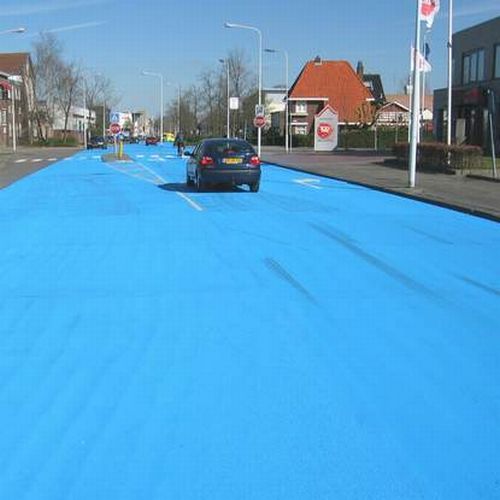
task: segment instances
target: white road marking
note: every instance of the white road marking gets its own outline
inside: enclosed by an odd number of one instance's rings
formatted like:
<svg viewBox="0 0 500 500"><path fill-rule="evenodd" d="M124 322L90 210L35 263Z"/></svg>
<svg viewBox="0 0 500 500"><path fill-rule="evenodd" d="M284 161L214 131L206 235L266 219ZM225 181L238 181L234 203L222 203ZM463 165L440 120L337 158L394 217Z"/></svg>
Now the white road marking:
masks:
<svg viewBox="0 0 500 500"><path fill-rule="evenodd" d="M143 154L139 154L135 156L138 158L144 158L144 155Z"/></svg>
<svg viewBox="0 0 500 500"><path fill-rule="evenodd" d="M42 159L38 158L34 159L32 159L31 162L33 163L37 163L42 161Z"/></svg>
<svg viewBox="0 0 500 500"><path fill-rule="evenodd" d="M174 192L188 203L195 209L198 211L204 211L204 208L185 194L181 192L177 191Z"/></svg>
<svg viewBox="0 0 500 500"><path fill-rule="evenodd" d="M92 159L98 159L102 158L98 155L94 155L93 157L92 155Z"/></svg>
<svg viewBox="0 0 500 500"><path fill-rule="evenodd" d="M55 158L50 158L46 161L56 161L59 159Z"/></svg>
<svg viewBox="0 0 500 500"><path fill-rule="evenodd" d="M310 178L306 178L304 179L295 179L294 182L299 184L305 186L315 189L321 189L323 188L315 184L321 183L319 179Z"/></svg>
<svg viewBox="0 0 500 500"><path fill-rule="evenodd" d="M63 159L66 161L68 161L72 159L71 157L67 157Z"/></svg>
<svg viewBox="0 0 500 500"><path fill-rule="evenodd" d="M23 163L27 161L27 159L25 158L23 159L19 159L14 162L16 163Z"/></svg>
<svg viewBox="0 0 500 500"><path fill-rule="evenodd" d="M204 207L203 207L187 195L186 194L179 191L175 191L176 194L183 199L191 206L196 210L199 211L204 211ZM139 163L137 164L143 167L152 174L162 181L162 184L167 184L167 180L165 179L161 176L148 167Z"/></svg>

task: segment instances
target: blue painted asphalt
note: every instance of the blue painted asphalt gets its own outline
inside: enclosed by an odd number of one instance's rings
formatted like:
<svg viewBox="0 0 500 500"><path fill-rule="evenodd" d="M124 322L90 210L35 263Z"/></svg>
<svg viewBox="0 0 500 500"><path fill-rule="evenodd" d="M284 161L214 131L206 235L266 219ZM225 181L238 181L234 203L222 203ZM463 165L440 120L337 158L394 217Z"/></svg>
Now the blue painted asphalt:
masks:
<svg viewBox="0 0 500 500"><path fill-rule="evenodd" d="M260 193L237 191L191 192L184 187L184 166L169 147L128 146L135 163L111 167L84 151L0 191L1 276L0 369L0 498L11 499L383 499L492 499L500 497L500 271L499 266L500 226L494 222L343 183L265 165Z"/></svg>

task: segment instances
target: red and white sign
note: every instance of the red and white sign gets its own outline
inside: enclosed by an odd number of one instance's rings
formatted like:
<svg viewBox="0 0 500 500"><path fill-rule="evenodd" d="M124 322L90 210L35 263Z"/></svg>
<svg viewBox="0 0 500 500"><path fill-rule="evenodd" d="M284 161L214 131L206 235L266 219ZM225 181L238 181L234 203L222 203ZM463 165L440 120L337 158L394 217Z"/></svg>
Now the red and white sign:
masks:
<svg viewBox="0 0 500 500"><path fill-rule="evenodd" d="M332 135L334 130L331 124L326 122L320 122L317 128L317 133L320 138L325 139L326 139Z"/></svg>
<svg viewBox="0 0 500 500"><path fill-rule="evenodd" d="M264 116L256 116L253 121L255 127L258 128L262 128L265 126L266 122L266 120Z"/></svg>
<svg viewBox="0 0 500 500"><path fill-rule="evenodd" d="M421 20L426 22L428 28L431 28L434 21L434 17L438 12L440 8L440 0L421 0Z"/></svg>
<svg viewBox="0 0 500 500"><path fill-rule="evenodd" d="M119 124L117 123L112 123L110 126L110 132L115 135L119 134L121 132L121 128Z"/></svg>
<svg viewBox="0 0 500 500"><path fill-rule="evenodd" d="M338 141L338 114L331 106L327 105L319 114L315 116L314 131L315 129L315 151L331 151L337 147Z"/></svg>

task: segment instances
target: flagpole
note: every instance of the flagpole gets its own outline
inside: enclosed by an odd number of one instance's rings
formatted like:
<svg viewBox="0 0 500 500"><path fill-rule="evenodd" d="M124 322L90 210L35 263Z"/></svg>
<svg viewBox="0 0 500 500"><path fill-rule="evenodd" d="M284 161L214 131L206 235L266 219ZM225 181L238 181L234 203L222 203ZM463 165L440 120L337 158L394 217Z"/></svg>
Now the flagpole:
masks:
<svg viewBox="0 0 500 500"><path fill-rule="evenodd" d="M448 0L448 79L447 122L447 145L451 145L452 135L452 54L453 19L453 0Z"/></svg>
<svg viewBox="0 0 500 500"><path fill-rule="evenodd" d="M418 58L420 45L421 19L421 0L417 0L416 15L415 38L413 58L413 80L412 99L411 134L409 152L409 187L414 189L416 178L416 170L419 116L420 100L420 62Z"/></svg>

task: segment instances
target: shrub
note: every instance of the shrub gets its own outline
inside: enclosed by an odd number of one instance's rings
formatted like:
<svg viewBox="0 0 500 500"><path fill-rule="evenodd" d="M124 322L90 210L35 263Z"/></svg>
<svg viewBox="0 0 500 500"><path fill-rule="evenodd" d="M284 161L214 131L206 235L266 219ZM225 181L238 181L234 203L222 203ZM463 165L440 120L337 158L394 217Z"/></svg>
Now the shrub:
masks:
<svg viewBox="0 0 500 500"><path fill-rule="evenodd" d="M482 149L477 146L465 146L453 145L449 146L442 143L419 143L417 149L417 166L421 168L436 170L446 170L450 168L457 170L466 170L470 169L481 168L482 164ZM408 162L409 150L409 143L399 143L394 145L393 152L399 162L406 164ZM448 157L450 161L448 165Z"/></svg>
<svg viewBox="0 0 500 500"><path fill-rule="evenodd" d="M79 142L76 138L72 136L67 136L65 143L62 138L49 138L45 140L40 140L35 143L36 146L47 147L75 147L79 146Z"/></svg>

